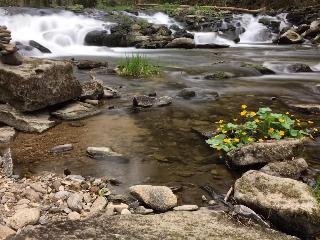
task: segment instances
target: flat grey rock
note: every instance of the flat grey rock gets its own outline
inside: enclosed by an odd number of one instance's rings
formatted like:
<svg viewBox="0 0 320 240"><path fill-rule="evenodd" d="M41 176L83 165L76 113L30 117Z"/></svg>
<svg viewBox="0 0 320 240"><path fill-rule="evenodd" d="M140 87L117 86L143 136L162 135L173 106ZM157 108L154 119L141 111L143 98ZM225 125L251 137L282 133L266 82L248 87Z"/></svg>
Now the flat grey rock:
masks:
<svg viewBox="0 0 320 240"><path fill-rule="evenodd" d="M85 118L99 114L101 111L95 107L90 104L79 102L73 102L56 111L50 114L60 119L67 120L77 120Z"/></svg>

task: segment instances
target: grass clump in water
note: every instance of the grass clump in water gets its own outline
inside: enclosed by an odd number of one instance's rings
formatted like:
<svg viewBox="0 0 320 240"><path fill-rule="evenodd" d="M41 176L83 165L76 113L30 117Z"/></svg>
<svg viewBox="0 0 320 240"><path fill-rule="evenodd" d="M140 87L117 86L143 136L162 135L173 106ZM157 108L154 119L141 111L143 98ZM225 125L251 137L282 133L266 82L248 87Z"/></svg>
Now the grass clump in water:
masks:
<svg viewBox="0 0 320 240"><path fill-rule="evenodd" d="M145 56L137 55L133 55L130 57L126 57L125 59L121 60L119 68L119 75L123 76L132 77L144 77L148 76L157 75L160 73L160 67L152 64L149 61Z"/></svg>

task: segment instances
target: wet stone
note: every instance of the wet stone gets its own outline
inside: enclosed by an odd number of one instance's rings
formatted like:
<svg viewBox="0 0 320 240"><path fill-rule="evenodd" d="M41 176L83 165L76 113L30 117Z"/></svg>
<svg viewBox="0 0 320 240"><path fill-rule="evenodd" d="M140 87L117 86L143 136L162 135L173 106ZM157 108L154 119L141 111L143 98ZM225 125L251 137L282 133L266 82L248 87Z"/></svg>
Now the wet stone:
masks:
<svg viewBox="0 0 320 240"><path fill-rule="evenodd" d="M53 147L50 151L50 152L55 153L60 153L69 151L73 150L73 145L71 144L62 144L64 145L60 145Z"/></svg>

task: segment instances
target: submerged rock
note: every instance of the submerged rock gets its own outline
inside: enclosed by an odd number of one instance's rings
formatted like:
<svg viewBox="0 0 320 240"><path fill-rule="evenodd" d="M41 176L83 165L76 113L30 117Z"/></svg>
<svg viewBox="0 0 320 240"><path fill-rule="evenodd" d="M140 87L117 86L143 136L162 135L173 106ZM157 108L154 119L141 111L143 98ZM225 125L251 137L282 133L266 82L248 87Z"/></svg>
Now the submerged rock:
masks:
<svg viewBox="0 0 320 240"><path fill-rule="evenodd" d="M47 48L37 42L33 40L30 40L29 43L29 45L33 47L34 48L38 49L40 52L45 53L51 53L51 51Z"/></svg>
<svg viewBox="0 0 320 240"><path fill-rule="evenodd" d="M231 151L227 155L230 162L233 166L237 166L239 167L243 166L247 166L264 163L287 160L292 159L295 155L302 147L306 139L302 138L303 139L295 139L275 140L271 140L263 142L256 142L248 144L244 146Z"/></svg>
<svg viewBox="0 0 320 240"><path fill-rule="evenodd" d="M99 114L101 111L95 107L90 104L79 102L73 102L60 109L56 111L51 113L51 115L64 120L77 120L85 118Z"/></svg>
<svg viewBox="0 0 320 240"><path fill-rule="evenodd" d="M306 64L297 63L295 64L289 65L287 68L288 71L293 73L306 72L313 72L311 68Z"/></svg>
<svg viewBox="0 0 320 240"><path fill-rule="evenodd" d="M16 134L16 132L14 128L12 127L1 127L0 130L0 144L3 143L8 143L13 140Z"/></svg>
<svg viewBox="0 0 320 240"><path fill-rule="evenodd" d="M262 172L275 176L288 178L297 179L301 176L301 172L305 171L308 167L308 165L306 161L302 158L297 158L299 159L295 159L281 162L273 162L268 164L259 170Z"/></svg>
<svg viewBox="0 0 320 240"><path fill-rule="evenodd" d="M319 204L308 186L301 182L287 178L276 177L257 171L247 171L241 178L236 181L234 188L234 197L236 201L249 207L261 214L268 220L281 229L286 232L305 237L310 236L320 231L320 209Z"/></svg>
<svg viewBox="0 0 320 240"><path fill-rule="evenodd" d="M292 30L288 30L288 31L282 34L279 38L280 39L277 39L273 42L280 44L299 44L304 42L303 37L301 36L297 33Z"/></svg>
<svg viewBox="0 0 320 240"><path fill-rule="evenodd" d="M11 106L2 104L1 106L0 104L0 121L21 131L30 132L36 132L40 133L43 132L56 125L56 121L49 120L50 115L46 112L33 113L33 114L22 113L18 111L12 107Z"/></svg>
<svg viewBox="0 0 320 240"><path fill-rule="evenodd" d="M178 94L178 96L183 98L185 99L189 99L196 96L196 92L193 90L189 88L185 88L181 90Z"/></svg>
<svg viewBox="0 0 320 240"><path fill-rule="evenodd" d="M72 66L70 63L63 61L58 61L42 59L24 58L23 60L23 64L18 67L5 65L0 63L0 101L7 103L21 111L35 111L52 105L70 100L80 96L81 92L81 87L79 82L74 78Z"/></svg>
<svg viewBox="0 0 320 240"><path fill-rule="evenodd" d="M118 157L122 156L121 154L114 152L111 148L107 147L88 147L87 150L87 154L91 157L95 158L112 157Z"/></svg>
<svg viewBox="0 0 320 240"><path fill-rule="evenodd" d="M268 68L263 66L264 65L258 64L249 63L241 65L243 67L252 68L256 70L262 74L266 74L267 75L271 74L275 74L275 72Z"/></svg>
<svg viewBox="0 0 320 240"><path fill-rule="evenodd" d="M129 188L130 192L130 194L145 204L149 207L156 211L163 212L167 211L171 209L177 205L177 198L173 193L171 189L165 186L161 186L141 185L137 185Z"/></svg>

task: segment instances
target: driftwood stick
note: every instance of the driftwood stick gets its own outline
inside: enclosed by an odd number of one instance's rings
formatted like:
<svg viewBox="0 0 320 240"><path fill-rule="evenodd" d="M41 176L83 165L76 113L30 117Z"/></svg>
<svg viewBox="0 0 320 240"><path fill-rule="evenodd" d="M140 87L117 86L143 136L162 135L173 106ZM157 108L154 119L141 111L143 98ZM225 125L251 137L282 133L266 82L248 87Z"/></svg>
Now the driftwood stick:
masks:
<svg viewBox="0 0 320 240"><path fill-rule="evenodd" d="M214 6L213 6L203 6L203 7L215 10L220 10L233 12L246 13L253 13L251 14L261 13L266 11L266 8L254 9L239 8L233 7ZM137 4L138 7L154 7L161 6L160 4ZM187 5L181 5L178 7L185 8L190 8L193 6Z"/></svg>

